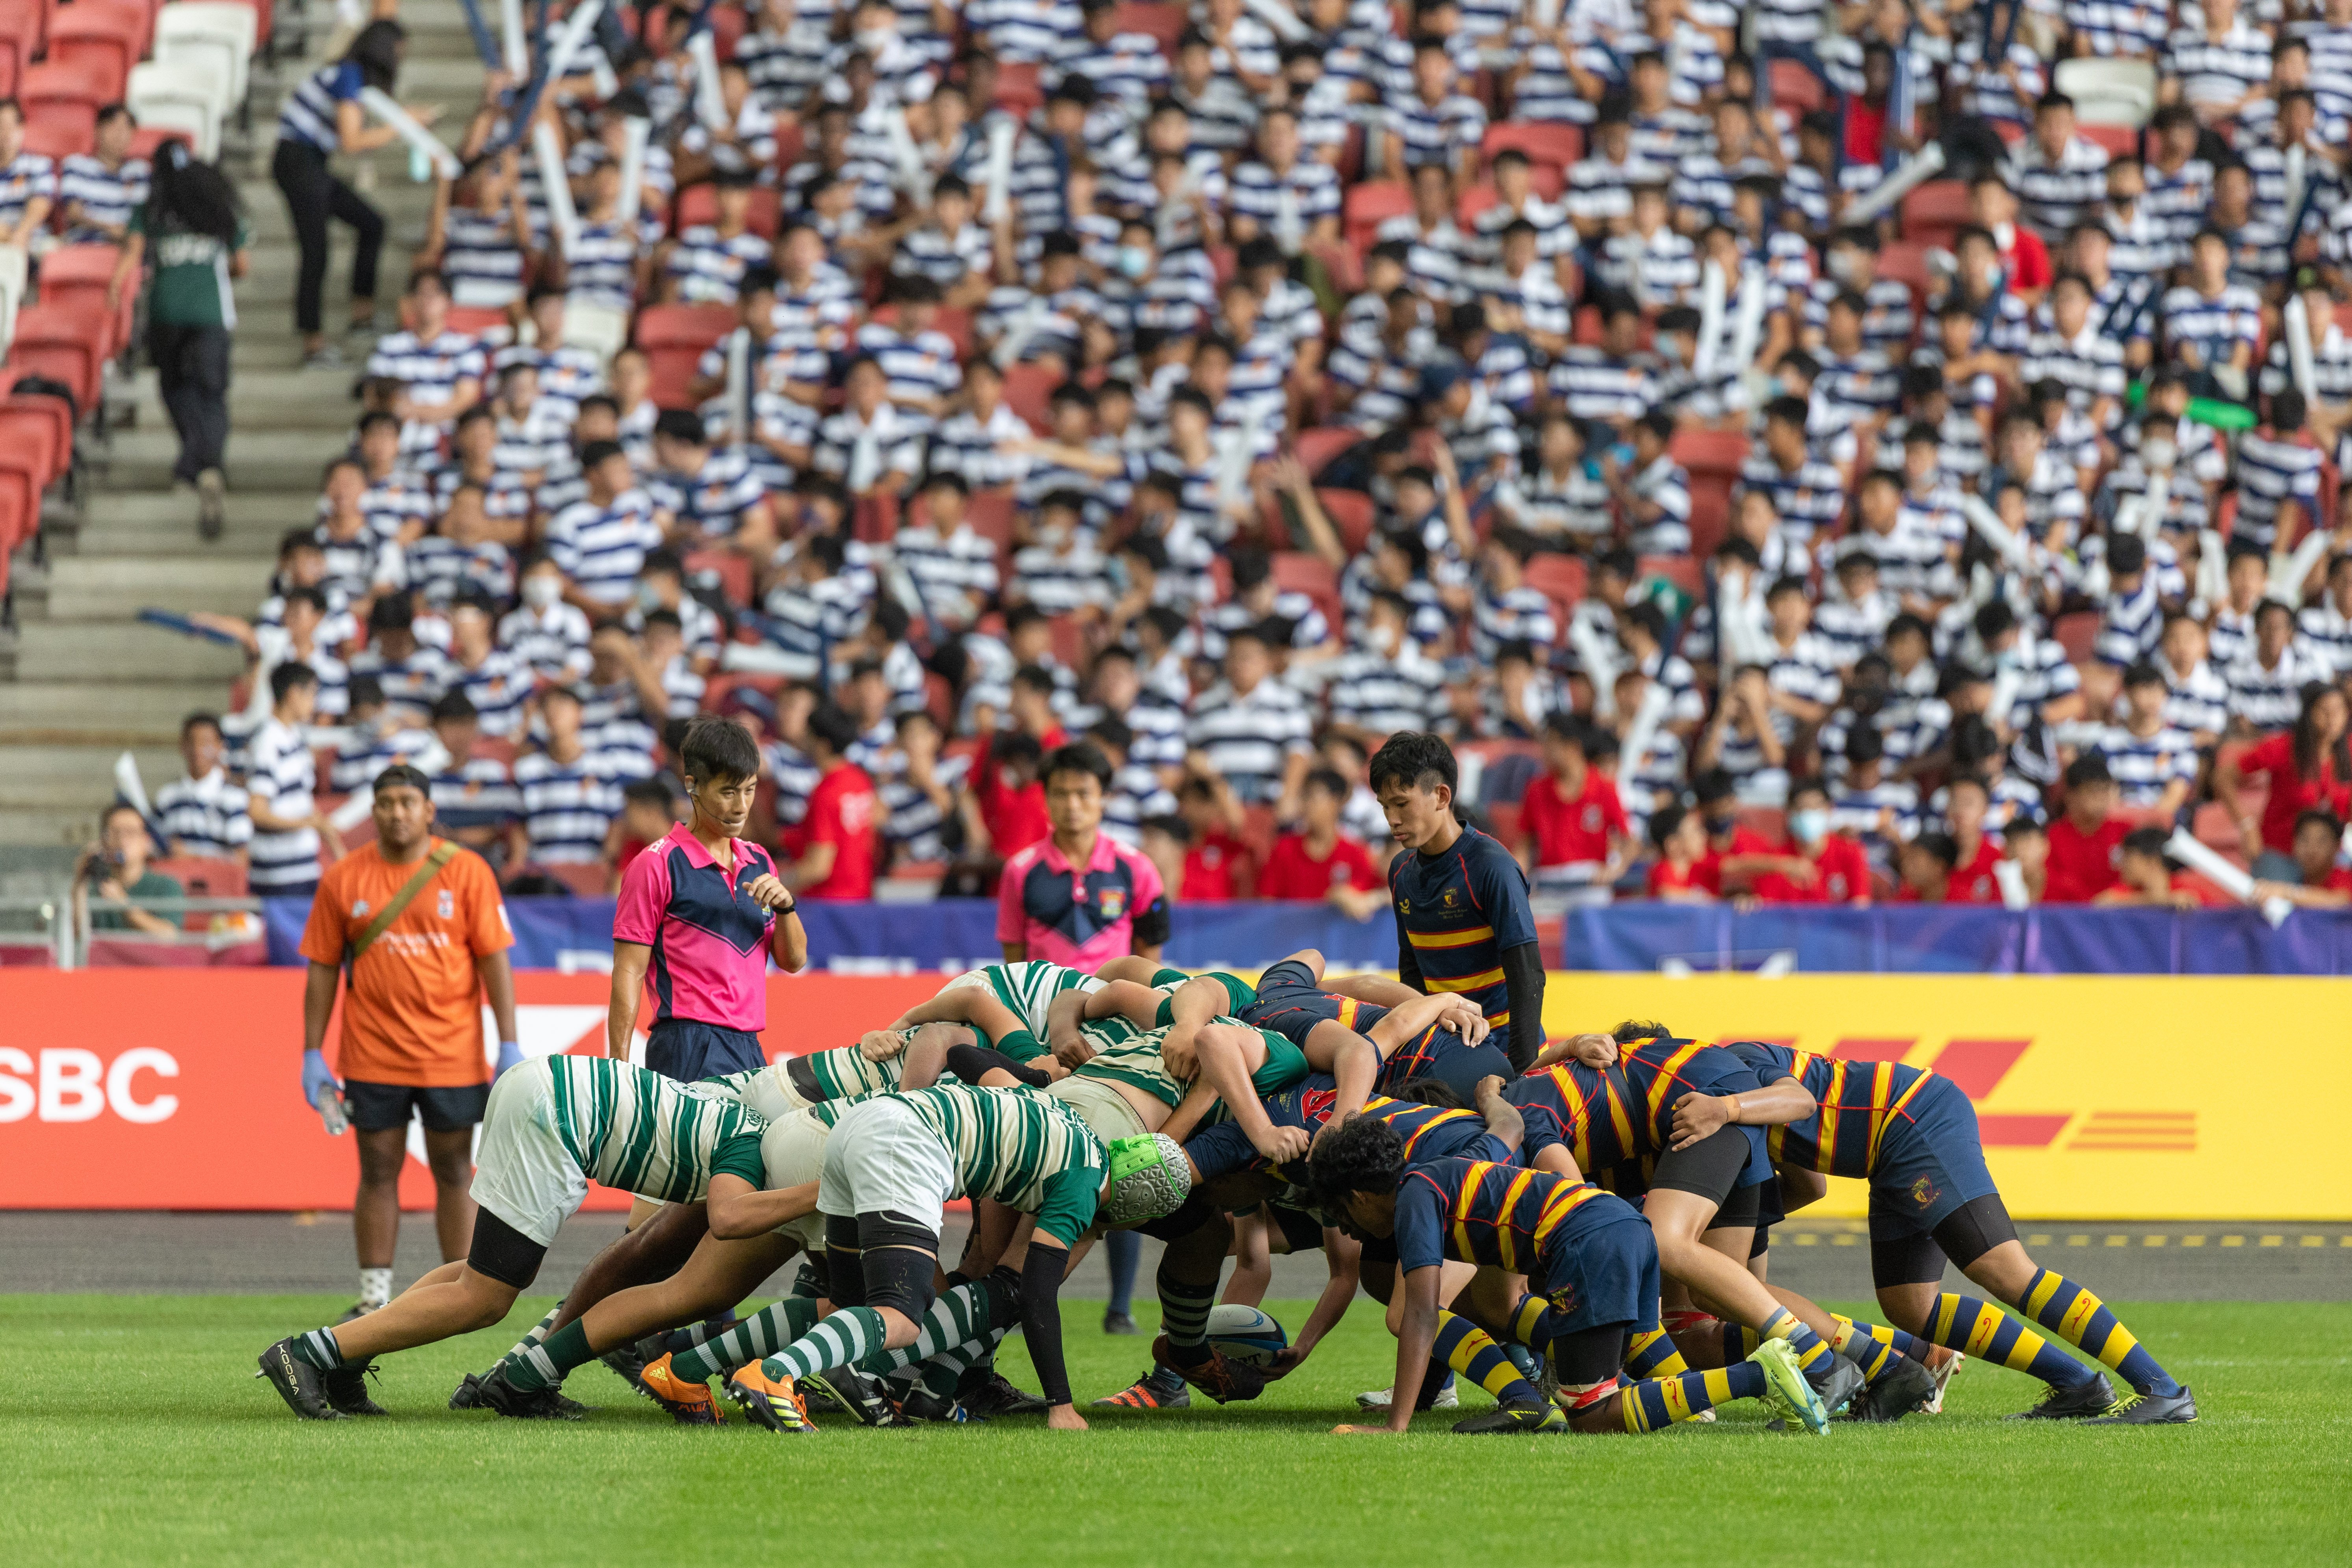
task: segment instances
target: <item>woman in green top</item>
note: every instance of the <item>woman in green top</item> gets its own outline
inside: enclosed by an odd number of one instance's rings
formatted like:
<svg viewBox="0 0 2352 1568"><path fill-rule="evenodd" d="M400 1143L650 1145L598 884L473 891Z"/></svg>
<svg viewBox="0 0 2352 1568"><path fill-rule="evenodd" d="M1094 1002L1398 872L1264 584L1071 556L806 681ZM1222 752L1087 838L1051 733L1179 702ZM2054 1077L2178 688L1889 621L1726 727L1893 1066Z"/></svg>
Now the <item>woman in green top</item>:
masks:
<svg viewBox="0 0 2352 1568"><path fill-rule="evenodd" d="M155 264L150 286L148 350L158 374L160 393L180 438L182 451L172 471L175 484L192 484L198 493L200 532L208 539L219 537L224 521L226 484L223 465L229 424L227 399L236 312L231 280L246 273L250 236L233 187L214 165L194 160L182 142L166 142L156 159L149 199L134 211L109 291L109 308L116 308L151 247Z"/></svg>

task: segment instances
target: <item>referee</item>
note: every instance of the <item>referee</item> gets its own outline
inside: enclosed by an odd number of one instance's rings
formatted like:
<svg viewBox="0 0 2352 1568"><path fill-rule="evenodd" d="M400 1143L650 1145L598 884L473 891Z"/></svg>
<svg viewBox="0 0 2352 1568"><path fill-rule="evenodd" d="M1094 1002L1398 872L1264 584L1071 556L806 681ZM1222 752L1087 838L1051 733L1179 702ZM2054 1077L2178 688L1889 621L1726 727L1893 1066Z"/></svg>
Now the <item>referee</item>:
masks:
<svg viewBox="0 0 2352 1568"><path fill-rule="evenodd" d="M467 1256L476 1214L470 1195L474 1128L482 1119L493 1076L483 1050L480 1009L486 996L499 1033L498 1072L520 1062L508 950L513 940L495 877L483 858L434 834L429 780L413 766L386 767L374 780L373 814L377 837L330 867L320 883L299 950L310 962L304 1005L303 1095L314 1107L339 1094L359 1135L360 1177L352 1215L360 1269L360 1298L348 1318L371 1312L390 1300L399 1217L399 1185L411 1116L422 1118L426 1161L436 1186L436 1228L444 1262ZM337 1081L323 1056L324 1039L346 968Z"/></svg>

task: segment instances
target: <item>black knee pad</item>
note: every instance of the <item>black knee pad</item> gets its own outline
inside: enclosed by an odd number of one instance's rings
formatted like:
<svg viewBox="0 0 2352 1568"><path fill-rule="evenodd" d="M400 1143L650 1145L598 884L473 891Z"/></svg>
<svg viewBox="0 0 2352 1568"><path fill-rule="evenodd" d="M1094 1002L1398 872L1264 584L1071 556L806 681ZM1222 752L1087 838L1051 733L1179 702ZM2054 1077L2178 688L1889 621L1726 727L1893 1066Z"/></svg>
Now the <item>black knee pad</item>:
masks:
<svg viewBox="0 0 2352 1568"><path fill-rule="evenodd" d="M884 1210L856 1218L866 1307L891 1309L919 1323L937 1295L934 1286L939 1242L937 1234L907 1215Z"/></svg>
<svg viewBox="0 0 2352 1568"><path fill-rule="evenodd" d="M1586 1329L1553 1338L1549 1349L1557 1379L1563 1386L1585 1386L1614 1379L1624 1362L1631 1337L1632 1324L1615 1324Z"/></svg>
<svg viewBox="0 0 2352 1568"><path fill-rule="evenodd" d="M866 1304L857 1218L852 1215L827 1215L825 1225L826 1270L828 1295L835 1309Z"/></svg>
<svg viewBox="0 0 2352 1568"><path fill-rule="evenodd" d="M1946 1256L1932 1236L1915 1233L1899 1233L1891 1226L1884 1226L1874 1216L1871 1230L1873 1288L1879 1289L1909 1285L1939 1283L1944 1277Z"/></svg>
<svg viewBox="0 0 2352 1568"><path fill-rule="evenodd" d="M532 1285L548 1248L525 1237L487 1207L478 1208L467 1265L476 1273L521 1290Z"/></svg>

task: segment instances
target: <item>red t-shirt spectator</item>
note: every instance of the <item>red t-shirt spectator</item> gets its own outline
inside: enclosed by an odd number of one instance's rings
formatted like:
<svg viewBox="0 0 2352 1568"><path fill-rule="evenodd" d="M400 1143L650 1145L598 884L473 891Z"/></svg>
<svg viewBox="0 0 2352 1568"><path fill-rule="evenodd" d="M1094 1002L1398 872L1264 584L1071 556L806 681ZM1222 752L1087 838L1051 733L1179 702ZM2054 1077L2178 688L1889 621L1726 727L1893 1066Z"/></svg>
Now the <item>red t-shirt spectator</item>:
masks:
<svg viewBox="0 0 2352 1568"><path fill-rule="evenodd" d="M1184 861L1180 902L1223 901L1247 896L1254 868L1249 849L1242 840L1221 828L1211 832L1189 849Z"/></svg>
<svg viewBox="0 0 2352 1568"><path fill-rule="evenodd" d="M1274 900L1322 900L1334 887L1364 891L1384 887L1383 875L1362 845L1342 835L1336 839L1329 856L1318 860L1310 853L1306 835L1294 833L1281 837L1270 851L1266 864L1258 876L1255 890L1257 897Z"/></svg>
<svg viewBox="0 0 2352 1568"><path fill-rule="evenodd" d="M1580 792L1572 798L1566 795L1558 776L1547 773L1531 781L1524 795L1522 822L1526 832L1536 843L1538 869L1573 864L1599 864L1608 859L1611 831L1630 835L1630 827L1616 785L1595 769L1587 769Z"/></svg>
<svg viewBox="0 0 2352 1568"><path fill-rule="evenodd" d="M824 775L811 795L803 820L787 834L786 849L797 860L814 844L833 844L837 851L832 869L823 881L799 890L798 897L824 900L866 900L872 897L876 861L877 798L870 777L855 763L844 763Z"/></svg>
<svg viewBox="0 0 2352 1568"><path fill-rule="evenodd" d="M1728 848L1718 851L1712 848L1698 864L1699 884L1720 895L1725 891L1723 864L1727 859L1755 855L1779 855L1790 852L1788 846L1746 826L1735 826ZM1743 885L1734 891L1749 891L1745 883L1754 880L1743 875Z"/></svg>
<svg viewBox="0 0 2352 1568"><path fill-rule="evenodd" d="M2000 251L2000 258L2011 287L2023 290L2049 288L2053 279L2053 270L2046 247L2041 238L2021 225L2013 225L2011 245Z"/></svg>
<svg viewBox="0 0 2352 1568"><path fill-rule="evenodd" d="M2294 762L2292 731L2273 736L2254 745L2239 759L2238 767L2244 776L2267 775L2269 789L2259 828L2263 847L2284 855L2292 852L2295 819L2305 810L2328 808L2341 818L2352 813L2352 787L2336 775L2332 757L2322 755L2318 778L2305 781L2297 774Z"/></svg>
<svg viewBox="0 0 2352 1568"><path fill-rule="evenodd" d="M1950 877L1947 901L1958 903L1992 904L2002 902L2002 896L1992 869L2001 858L1993 841L1989 838L1980 838L1978 853L1969 862L1955 868Z"/></svg>
<svg viewBox="0 0 2352 1568"><path fill-rule="evenodd" d="M1645 879L1648 897L1657 899L1671 891L1696 890L1715 894L1719 889L1719 879L1714 858L1695 860L1689 868L1678 868L1663 858L1653 864Z"/></svg>
<svg viewBox="0 0 2352 1568"><path fill-rule="evenodd" d="M1754 879L1754 894L1759 900L1774 903L1841 904L1869 899L1872 883L1866 857L1859 842L1834 833L1823 840L1818 856L1814 858L1815 879L1810 886L1801 886L1781 872L1768 872ZM1791 854L1798 852L1791 847L1770 852Z"/></svg>
<svg viewBox="0 0 2352 1568"><path fill-rule="evenodd" d="M1043 782L1034 780L1016 789L1005 786L991 744L984 743L972 773L974 800L983 824L989 832L992 852L1004 860L1048 837L1051 831ZM1048 752L1062 743L1062 733L1057 728L1043 743Z"/></svg>
<svg viewBox="0 0 2352 1568"><path fill-rule="evenodd" d="M2043 903L2085 903L2117 882L2119 848L2131 826L2124 820L2112 817L2087 835L2063 813L2050 824L2046 884Z"/></svg>

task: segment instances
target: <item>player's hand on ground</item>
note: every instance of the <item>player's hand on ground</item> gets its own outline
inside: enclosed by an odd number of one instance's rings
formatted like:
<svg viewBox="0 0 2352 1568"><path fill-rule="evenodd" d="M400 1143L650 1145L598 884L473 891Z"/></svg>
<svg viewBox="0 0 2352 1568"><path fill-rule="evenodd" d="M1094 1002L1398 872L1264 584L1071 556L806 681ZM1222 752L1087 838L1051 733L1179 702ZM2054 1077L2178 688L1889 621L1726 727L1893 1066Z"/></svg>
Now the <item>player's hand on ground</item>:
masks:
<svg viewBox="0 0 2352 1568"><path fill-rule="evenodd" d="M1293 1343L1284 1347L1263 1369L1265 1378L1270 1382L1281 1379L1302 1364L1307 1357L1307 1352Z"/></svg>
<svg viewBox="0 0 2352 1568"><path fill-rule="evenodd" d="M1256 1145L1261 1155L1276 1163L1284 1163L1302 1158L1307 1153L1311 1141L1305 1130L1295 1127L1276 1127L1270 1129L1265 1139Z"/></svg>
<svg viewBox="0 0 2352 1568"><path fill-rule="evenodd" d="M892 1059L901 1052L905 1044L904 1037L894 1030L872 1030L865 1033L860 1038L859 1047L864 1059L877 1062Z"/></svg>
<svg viewBox="0 0 2352 1568"><path fill-rule="evenodd" d="M1349 1424L1342 1424L1332 1428L1332 1435L1355 1436L1386 1436L1392 1435L1393 1428L1384 1425L1377 1426Z"/></svg>
<svg viewBox="0 0 2352 1568"><path fill-rule="evenodd" d="M793 903L793 894L777 875L769 871L754 879L744 889L747 896L770 912L781 912L789 909Z"/></svg>
<svg viewBox="0 0 2352 1568"><path fill-rule="evenodd" d="M1046 1415L1046 1425L1049 1430L1066 1431L1084 1431L1088 1429L1088 1424L1072 1405L1057 1405L1049 1408Z"/></svg>
<svg viewBox="0 0 2352 1568"><path fill-rule="evenodd" d="M1706 1138L1731 1121L1734 1106L1733 1098L1691 1093L1675 1103L1671 1131L1673 1136L1672 1150L1679 1152Z"/></svg>

